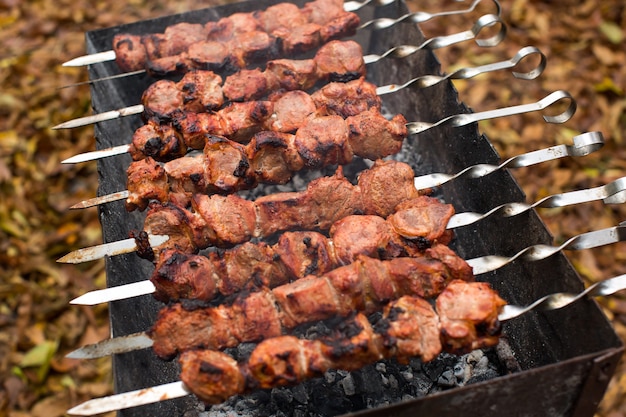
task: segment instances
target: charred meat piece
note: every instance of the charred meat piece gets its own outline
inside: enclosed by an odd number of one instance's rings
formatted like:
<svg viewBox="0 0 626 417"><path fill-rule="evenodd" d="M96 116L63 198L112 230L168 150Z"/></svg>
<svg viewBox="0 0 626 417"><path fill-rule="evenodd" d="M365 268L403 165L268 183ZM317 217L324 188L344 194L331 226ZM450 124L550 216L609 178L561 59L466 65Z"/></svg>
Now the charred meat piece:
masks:
<svg viewBox="0 0 626 417"><path fill-rule="evenodd" d="M498 320L499 309L507 303L492 291L487 283L476 283L471 286L466 285L461 281L452 281L448 289L437 299L436 306L439 314L443 345L446 351L454 353L462 353L497 344L501 330L501 324Z"/></svg>
<svg viewBox="0 0 626 417"><path fill-rule="evenodd" d="M286 92L278 97L280 98L271 98L274 103L273 109L275 113L266 121L265 126L268 130L277 132L294 133L309 118L316 115L318 108L311 95L299 90Z"/></svg>
<svg viewBox="0 0 626 417"><path fill-rule="evenodd" d="M305 167L310 168L315 168L330 165L339 164L343 165L350 162L354 154L350 145L350 140L348 127L344 119L339 116L328 116L324 117L311 118L296 131L294 144L305 163Z"/></svg>
<svg viewBox="0 0 626 417"><path fill-rule="evenodd" d="M377 109L371 108L357 115L348 117L346 120L350 133L350 144L355 155L369 159L376 159L381 157L395 154L399 152L407 133L406 124L407 122L403 115L396 115L391 120L387 120Z"/></svg>
<svg viewBox="0 0 626 417"><path fill-rule="evenodd" d="M279 184L287 182L292 177L292 173L304 169L304 161L297 149L294 142L295 136L291 134L271 131L263 131L254 135L246 147L246 152L250 166L250 174L261 183L272 184Z"/></svg>
<svg viewBox="0 0 626 417"><path fill-rule="evenodd" d="M256 100L262 98L265 94L273 88L269 86L265 72L257 68L255 69L243 69L227 77L223 86L223 93L230 101L247 101Z"/></svg>
<svg viewBox="0 0 626 417"><path fill-rule="evenodd" d="M148 120L153 119L161 123L170 121L181 116L185 112L206 112L220 108L224 102L224 98L221 86L223 78L210 71L189 71L178 83L168 80L160 80L149 86L142 96L142 103L144 107L144 114Z"/></svg>
<svg viewBox="0 0 626 417"><path fill-rule="evenodd" d="M161 310L158 319L150 332L155 353L162 358L171 358L180 352L197 348L222 349L247 341L257 341L282 335L286 330L302 324L339 316L350 316L355 310L370 314L383 308L385 304L404 295L416 295L427 298L435 297L442 292L452 279L453 274L446 265L437 260L424 257L414 258L398 258L386 261L365 257L358 257L354 263L336 269L319 277L308 277L268 290L239 295L232 304L186 311L182 304L175 304Z"/></svg>
<svg viewBox="0 0 626 417"><path fill-rule="evenodd" d="M382 104L381 100L376 91L376 86L362 78L344 83L329 83L311 95L311 97L316 106L322 114L338 115L344 118L351 116L355 116L371 108L380 109Z"/></svg>
<svg viewBox="0 0 626 417"><path fill-rule="evenodd" d="M323 78L331 81L344 82L359 78L365 75L365 64L363 60L363 53L360 45L355 42L330 42L322 48L317 53L314 58L317 65L317 71Z"/></svg>
<svg viewBox="0 0 626 417"><path fill-rule="evenodd" d="M129 151L133 160L140 160L148 157L160 161L167 161L181 157L187 154L188 150L186 143L181 134L171 126L166 124L148 123L139 128L134 132Z"/></svg>
<svg viewBox="0 0 626 417"><path fill-rule="evenodd" d="M149 157L131 164L127 171L128 186L129 196L126 201L126 206L128 210L132 210L137 209L142 210L146 208L149 201L153 199L160 201L169 201L170 187L167 173L164 168L153 159Z"/></svg>

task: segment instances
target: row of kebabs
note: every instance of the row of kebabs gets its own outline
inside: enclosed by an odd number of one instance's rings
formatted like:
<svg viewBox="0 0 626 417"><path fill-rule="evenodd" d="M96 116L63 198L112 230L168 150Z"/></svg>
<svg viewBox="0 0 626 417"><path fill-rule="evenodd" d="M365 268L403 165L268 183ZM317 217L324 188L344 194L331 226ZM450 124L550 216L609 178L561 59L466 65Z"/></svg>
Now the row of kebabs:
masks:
<svg viewBox="0 0 626 417"><path fill-rule="evenodd" d="M167 360L181 353L182 378L188 387L204 401L211 404L252 389L296 383L307 377L317 376L332 367L354 369L385 357L433 359L442 349L456 353L497 343L500 326L496 316L504 303L486 284L473 283L472 269L446 246L452 236L446 229L453 207L419 194L413 185L413 171L406 163L377 161L370 170L362 172L356 185L344 178L340 168L334 176L314 180L305 191L273 194L249 201L232 193L262 183L286 183L298 169L347 164L355 155L374 160L398 152L406 135L405 120L400 114L389 121L379 113L381 104L372 85L359 78L341 86L330 84L311 96L302 92L276 93L260 103L245 102L217 112L218 105L199 98L199 90L214 96L219 79L207 72L191 72L179 83L163 82L147 91L144 98L169 90L176 99L145 107L152 121L136 132L131 149L136 160L128 170L129 208L149 208L143 231L135 233L140 255L155 260L153 279L157 299L168 303L149 332L155 354ZM308 31L312 21L303 22L292 17L293 7L282 6L202 28L202 35L219 27L236 35L238 22L249 28L253 18L275 37L283 29L267 26L272 12ZM334 332L319 340L301 340L285 334L296 326L327 319L335 320ZM139 148L146 155L175 141L172 150L204 149L202 156L176 158L162 166L152 158L139 159ZM220 350L245 342L261 342L245 363L237 363ZM163 37L190 40L186 48L199 42L190 25L178 25ZM185 54L183 46L151 55L149 69L173 62L167 55ZM305 6L305 15L347 16L335 6L342 2L317 0L313 5L334 5L335 14ZM182 112L172 107L176 100L200 106L215 113ZM148 235L168 235L167 243L153 249L147 242ZM250 241L295 229L299 231L282 234L275 245ZM139 41L149 54L162 39L150 36ZM196 256L197 250L215 246L231 249ZM385 308L384 317L371 324L365 316ZM127 49L118 49L119 60L134 62ZM346 81L364 73L361 66L340 79ZM244 142L254 133L246 145L225 138L227 131ZM115 45L126 47L137 40L124 38ZM436 312L426 299L438 299ZM324 93L330 90L335 104ZM247 92L240 97L261 96ZM297 83L299 89L312 83ZM272 125L276 129L257 132Z"/></svg>
<svg viewBox="0 0 626 417"><path fill-rule="evenodd" d="M357 14L344 11L344 2L340 0L316 0L305 4L301 9L291 3L281 3L250 13L236 13L222 19L204 24L180 23L167 27L163 33L142 35L124 34L115 35L113 42L117 65L124 71L146 70L155 75L161 75L184 72L193 69L206 69L228 72L245 67L256 61L264 61L282 56L290 56L311 50L331 40L353 35L361 21Z"/></svg>

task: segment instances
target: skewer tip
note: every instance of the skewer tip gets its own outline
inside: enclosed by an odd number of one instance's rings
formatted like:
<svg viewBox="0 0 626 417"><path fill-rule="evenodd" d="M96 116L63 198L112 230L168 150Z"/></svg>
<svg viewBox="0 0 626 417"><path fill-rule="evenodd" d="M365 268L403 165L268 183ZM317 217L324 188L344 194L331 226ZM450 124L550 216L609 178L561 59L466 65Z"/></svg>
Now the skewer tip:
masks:
<svg viewBox="0 0 626 417"><path fill-rule="evenodd" d="M74 67L85 66L98 63L115 60L116 56L114 50L97 53L83 56L75 58L63 63L62 66L67 67Z"/></svg>

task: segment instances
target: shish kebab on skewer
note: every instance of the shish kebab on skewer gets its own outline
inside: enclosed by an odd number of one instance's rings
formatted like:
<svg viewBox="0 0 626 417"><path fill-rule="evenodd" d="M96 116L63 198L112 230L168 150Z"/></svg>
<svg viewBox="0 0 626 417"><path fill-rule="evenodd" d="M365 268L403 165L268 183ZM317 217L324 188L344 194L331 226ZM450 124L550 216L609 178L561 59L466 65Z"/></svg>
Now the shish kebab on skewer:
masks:
<svg viewBox="0 0 626 417"><path fill-rule="evenodd" d="M232 70L244 67L252 61L272 59L281 56L290 56L307 51L331 40L353 35L360 24L360 17L352 12L345 12L342 0L318 0L308 3L301 9L290 3L279 3L264 10L248 13L237 13L214 22L203 24L180 23L170 26L161 34L134 35L126 33L117 35L113 37L114 59L122 71L146 70L152 75L158 76L184 72L192 68L226 70Z"/></svg>
<svg viewBox="0 0 626 417"><path fill-rule="evenodd" d="M66 62L64 66L79 66L115 60L122 71L138 72L145 70L155 75L184 71L193 68L211 69L216 68L241 68L251 59L304 52L330 40L352 35L359 28L384 29L401 22L419 23L440 16L466 13L474 10L481 0L475 0L468 9L431 14L423 12L410 13L397 19L375 19L360 25L360 18L352 12L363 6L353 1L345 4L340 0L317 0L305 4L302 10L290 3L280 3L261 11L246 13L237 13L214 22L199 24L179 23L166 28L164 33L144 35L118 34L113 39L113 50L79 58ZM496 18L500 14L500 4L494 0ZM247 50L239 52L240 45L248 45Z"/></svg>
<svg viewBox="0 0 626 417"><path fill-rule="evenodd" d="M271 388L270 383L283 384L302 382L304 378L314 377L318 375L312 367L319 351L332 353L337 362L330 361L329 368L341 368L356 363L366 364L362 358L371 352L373 361L383 359L373 354L378 349L370 349L383 341L383 356L388 357L387 351L402 360L417 356L425 361L437 351L432 347L441 346L443 350L448 349L449 332L434 331L429 334L428 318L432 316L432 310L422 301L414 297L403 297L385 307L382 318L371 325L357 315L344 320L333 320L329 333L316 340L297 340L290 336L281 336L261 342L246 362L238 362L220 353L211 353L201 350L183 353L179 359L181 366L181 381L161 385L90 400L76 406L68 411L69 415L87 416L149 404L194 394L207 403L217 401L241 390ZM493 293L491 305L500 324L535 310L551 310L563 308L588 296L607 296L626 288L626 275L620 275L594 284L578 294L566 293L556 293L545 296L527 306L501 305L492 289L485 290L483 283L452 282L436 300L437 328L441 329L448 325L453 325L462 337L453 339L456 352L472 349L475 342L485 334L479 330L488 327L482 323L493 320L493 315L485 307L490 303L476 303L489 297L489 293ZM204 363L217 366L213 369L224 369L224 379L219 378L221 373L202 372L200 367ZM257 383L252 386L241 382L241 375L248 376ZM341 347L344 355L329 346ZM370 328L375 333L370 337ZM498 335L486 334L492 338Z"/></svg>
<svg viewBox="0 0 626 417"><path fill-rule="evenodd" d="M192 211L173 204L153 203L147 213L144 223L146 233L168 233L172 235L166 239L171 243L161 246L156 245L150 237L145 243L145 236L138 235L142 248L139 255L150 258L150 244L158 251L171 248L193 253L208 246L229 247L248 241L252 238L267 237L279 232L297 229L327 231L335 221L352 214L374 214L385 218L394 212L398 205L421 196L413 184L414 173L410 166L402 162L378 160L370 169L360 172L356 186L346 179L340 166L333 176L321 177L310 182L305 190L294 192L285 192L262 196L253 201L245 199L237 195L196 195L193 199ZM83 256L70 254L58 260L62 262L81 262ZM424 236L428 233L426 228Z"/></svg>
<svg viewBox="0 0 626 417"><path fill-rule="evenodd" d="M576 103L566 91L556 91L538 102L478 113L462 114L447 117L435 123L417 122L407 122L402 115L397 115L389 121L374 108L344 119L337 115L308 118L294 135L280 132L263 131L255 134L246 146L217 136L207 135L203 156L179 158L162 166L151 158L132 163L128 169L128 190L87 200L71 208L84 208L126 198L127 209L145 208L149 199L170 200L172 189L184 190L188 193L225 193L254 188L259 182L274 184L284 183L290 180L294 172L336 164L347 164L356 156L373 160L395 154L400 150L408 134L415 134L446 123L455 126L463 126L480 120L542 110L562 100L569 102L568 109L555 116L542 115L545 121L561 124L575 113ZM146 183L153 187L157 179L161 189L157 191L153 188L146 195L142 189Z"/></svg>
<svg viewBox="0 0 626 417"><path fill-rule="evenodd" d="M374 85L360 78L346 83L329 83L311 95L300 90L273 93L264 100L233 103L215 112L180 112L165 124L159 120L152 119L135 130L130 145L117 147L107 150L102 150L90 155L111 156L121 153L130 153L134 161L150 157L159 162L166 162L184 156L191 150L204 149L208 135L220 136L241 143L247 143L254 134L264 130L273 132L292 133L296 131L310 118L333 115L345 118L356 115L371 108L381 110L381 100ZM83 154L69 159L68 161L83 160L90 156ZM168 106L174 113L178 106Z"/></svg>
<svg viewBox="0 0 626 417"><path fill-rule="evenodd" d="M220 403L235 394L254 389L285 385L290 378L292 385L301 382L305 376L312 377L320 375L331 367L341 369L356 370L367 364L391 356L392 352L397 353L401 362L417 356L426 361L432 360L445 348L452 352L468 351L474 348L491 346L498 342L501 325L498 320L498 314L504 302L487 284L453 280L441 295L440 320L428 301L418 296L407 296L394 300L384 307L382 318L374 319L375 325L371 326L363 312L348 313L346 317L334 317L328 321L330 338L321 337L320 341L299 339L295 336L281 335L266 339L257 345L249 359L248 364L256 363L267 372L264 377L257 379L249 375L253 384L242 390L246 385L235 361L228 355L205 349L185 351L179 359L182 371L181 378L205 403ZM312 347L325 340L328 346L321 346L325 352L315 366L308 361L314 358L308 355L322 353L316 350L307 351L300 349L308 345ZM361 325L353 327L355 316ZM259 377L263 372L259 368L256 373ZM205 373L201 370L206 360ZM212 377L209 368L216 371ZM453 296L458 304L451 303ZM471 309L477 309L470 315ZM447 310L450 317L446 317Z"/></svg>
<svg viewBox="0 0 626 417"><path fill-rule="evenodd" d="M178 143L186 142L184 125L181 138L176 129L163 125L163 121L179 120L186 113L196 113L206 111L211 103L222 103L217 87L218 76L209 71L194 71L188 73L177 83L165 80L157 81L144 92L139 111L144 111L148 124L139 128L133 137L133 142L142 141L135 144L123 145L82 154L66 159L62 163L84 162L129 152L135 159L150 156L158 160L167 160L183 155L187 146ZM260 80L251 79L260 76L240 73L241 82L237 81L237 92L227 85L232 76L227 78L223 90L225 95L245 96L247 101L241 104L233 103L228 107L210 116L200 116L220 127L224 134L233 138L248 137L255 122L271 122L274 126L281 121L280 106L276 101L286 104L281 107L294 111L282 93L273 95L274 106L268 101L261 101L256 105L248 100L261 98L259 91L267 92L264 71ZM481 68L464 68L446 76L421 76L399 85L395 84L379 87L371 86L369 93L370 98L398 91L414 85L423 86L431 85L449 78L469 78L484 72L508 68L515 65L530 55L537 55L541 58L533 70L524 73L512 72L516 78L532 79L541 74L545 66L545 56L535 47L525 47L520 50L512 60L486 65ZM342 114L347 114L337 103L345 98L351 102L360 100L361 89L354 91L359 97L351 97L349 87L345 92L348 96L344 98L339 84L332 84L310 95L313 102L320 108L329 98L336 103L332 106ZM73 120L59 125L54 128L73 127L134 113L131 107ZM287 71L287 76L278 76L275 69L269 78L284 80L278 91L295 91L307 89L306 80L294 80L292 74L300 74L302 71ZM353 59L346 59L334 69L339 72L342 67L345 74L364 75L360 65ZM325 48L323 56L332 55L329 51L359 47L355 42L330 42ZM241 122L245 135L234 134ZM293 126L289 123L281 128L287 132ZM309 106L298 112L304 117ZM170 146L170 137L177 140ZM353 81L346 75L344 82ZM281 75L286 65L281 63ZM514 65L502 65L514 61ZM149 139L140 139L147 134ZM168 152L164 148L177 150ZM367 86L362 83L356 86Z"/></svg>

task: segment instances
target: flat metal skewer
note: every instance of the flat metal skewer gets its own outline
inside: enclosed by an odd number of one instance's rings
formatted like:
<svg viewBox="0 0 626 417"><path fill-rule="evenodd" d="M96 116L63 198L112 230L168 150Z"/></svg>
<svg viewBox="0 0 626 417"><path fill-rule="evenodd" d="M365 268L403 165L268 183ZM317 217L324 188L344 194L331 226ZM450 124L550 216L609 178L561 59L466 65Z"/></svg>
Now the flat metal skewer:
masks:
<svg viewBox="0 0 626 417"><path fill-rule="evenodd" d="M386 29L398 23L408 22L411 23L422 23L437 17L464 14L472 12L482 0L474 0L469 8L457 10L434 13L430 13L419 11L407 14L396 19L382 18L363 23L358 29L370 28L375 30ZM62 66L71 67L85 66L115 60L116 56L114 49L107 51L86 55L72 59L62 64ZM353 1L344 2L344 10L347 12L355 12L364 7L370 4L377 6L385 6L393 3L397 0L368 0L363 2ZM497 0L491 0L496 6L495 14L501 15L501 6Z"/></svg>
<svg viewBox="0 0 626 417"><path fill-rule="evenodd" d="M390 49L384 56L378 55L367 55L363 57L365 64L375 63L387 56L398 58L405 58L423 49L435 49L472 39L485 27L499 23L501 24L501 32L486 40L476 40L485 44L480 46L496 46L505 35L506 27L501 22L499 17L492 15L482 16L483 22L476 22L470 38L465 32L439 37L432 38L417 46L404 45ZM536 47L522 48L515 57L509 60L474 68L458 71L446 77L428 76L421 80L414 79L404 85L417 84L422 88L428 87L449 78L463 79L470 78L479 74L503 69L512 68L518 65L520 61L529 55L539 54L541 59L536 68L527 73L513 72L514 76L521 79L533 79L540 75L545 68L546 58ZM95 123L116 119L120 117L134 115L143 113L145 109L143 105L139 104L102 113L78 118L67 121L52 127L54 130L75 128ZM384 94L397 91L399 87L394 89L391 85L380 89L379 94Z"/></svg>
<svg viewBox="0 0 626 417"><path fill-rule="evenodd" d="M510 217L518 215L536 208L552 208L569 206L588 202L601 200L606 204L620 204L626 202L626 177L622 177L612 182L602 186L586 189L551 195L539 200L532 204L516 202L508 203L499 206L483 214L469 212L456 214L450 220L448 224L448 228L455 228L469 225L482 220L495 214L498 214L504 217Z"/></svg>
<svg viewBox="0 0 626 417"><path fill-rule="evenodd" d="M463 68L443 76L427 75L414 78L402 84L393 84L377 87L375 92L380 96L396 92L409 87L428 88L446 80L467 79L490 72L514 68L522 61L533 55L537 55L541 59L534 68L526 72L511 72L517 78L527 80L536 78L544 71L546 64L546 56L538 49L530 45L519 50L517 54L511 59L475 67ZM65 128L76 127L103 121L110 120L129 115L143 113L144 105L136 105L89 116L74 119L54 127L55 128ZM130 145L121 145L115 147L79 154L62 161L64 164L85 162L121 154L128 153Z"/></svg>
<svg viewBox="0 0 626 417"><path fill-rule="evenodd" d="M414 122L406 123L410 134L418 134L439 126L448 125L452 127L461 127L476 122L497 118L545 110L550 107L561 101L568 101L568 107L562 112L556 115L542 115L543 119L549 123L563 123L570 119L575 113L577 106L575 101L571 95L567 92L562 90L557 90L535 103L526 104L508 107L495 110L472 113L459 114L446 117L434 123L424 122Z"/></svg>
<svg viewBox="0 0 626 417"><path fill-rule="evenodd" d="M192 394L182 381L178 381L170 383L89 400L68 410L67 414L74 416L90 416L158 402L186 396ZM502 323L516 318L533 311L547 311L561 309L587 297L608 296L626 289L626 275L621 275L595 283L578 294L566 292L555 293L545 296L526 306L505 305L498 317Z"/></svg>
<svg viewBox="0 0 626 417"><path fill-rule="evenodd" d="M518 260L531 262L545 259L563 250L575 250L590 249L615 243L626 240L626 222L621 225L599 230L585 233L572 237L562 244L558 246L552 246L541 244L530 246L509 257L493 255L490 255L472 259L467 261L473 269L474 276L494 271Z"/></svg>
<svg viewBox="0 0 626 417"><path fill-rule="evenodd" d="M552 195L544 198L532 204L513 202L501 205L484 214L472 212L457 213L451 217L447 225L447 229L451 229L470 225L493 215L498 214L504 217L510 217L521 214L536 208L550 208L561 207L599 200L603 200L605 204L617 204L626 202L626 177L623 177L608 184L593 188ZM124 240L116 241L74 251L60 258L56 262L65 263L80 263L99 259L105 256L113 256L133 252L137 250L135 239L130 238ZM151 243L153 247L159 246ZM160 235L148 235L152 236L162 236Z"/></svg>
<svg viewBox="0 0 626 417"><path fill-rule="evenodd" d="M468 167L453 175L438 173L434 173L416 177L414 181L415 187L419 190L440 186L455 179L465 177L473 179L481 178L502 169L526 167L540 163L558 159L568 156L575 157L585 156L602 148L604 144L604 138L601 132L596 131L594 132L587 132L573 137L573 145L568 145L562 144L543 149L530 152L512 157L503 162L499 165L483 164L479 164Z"/></svg>

